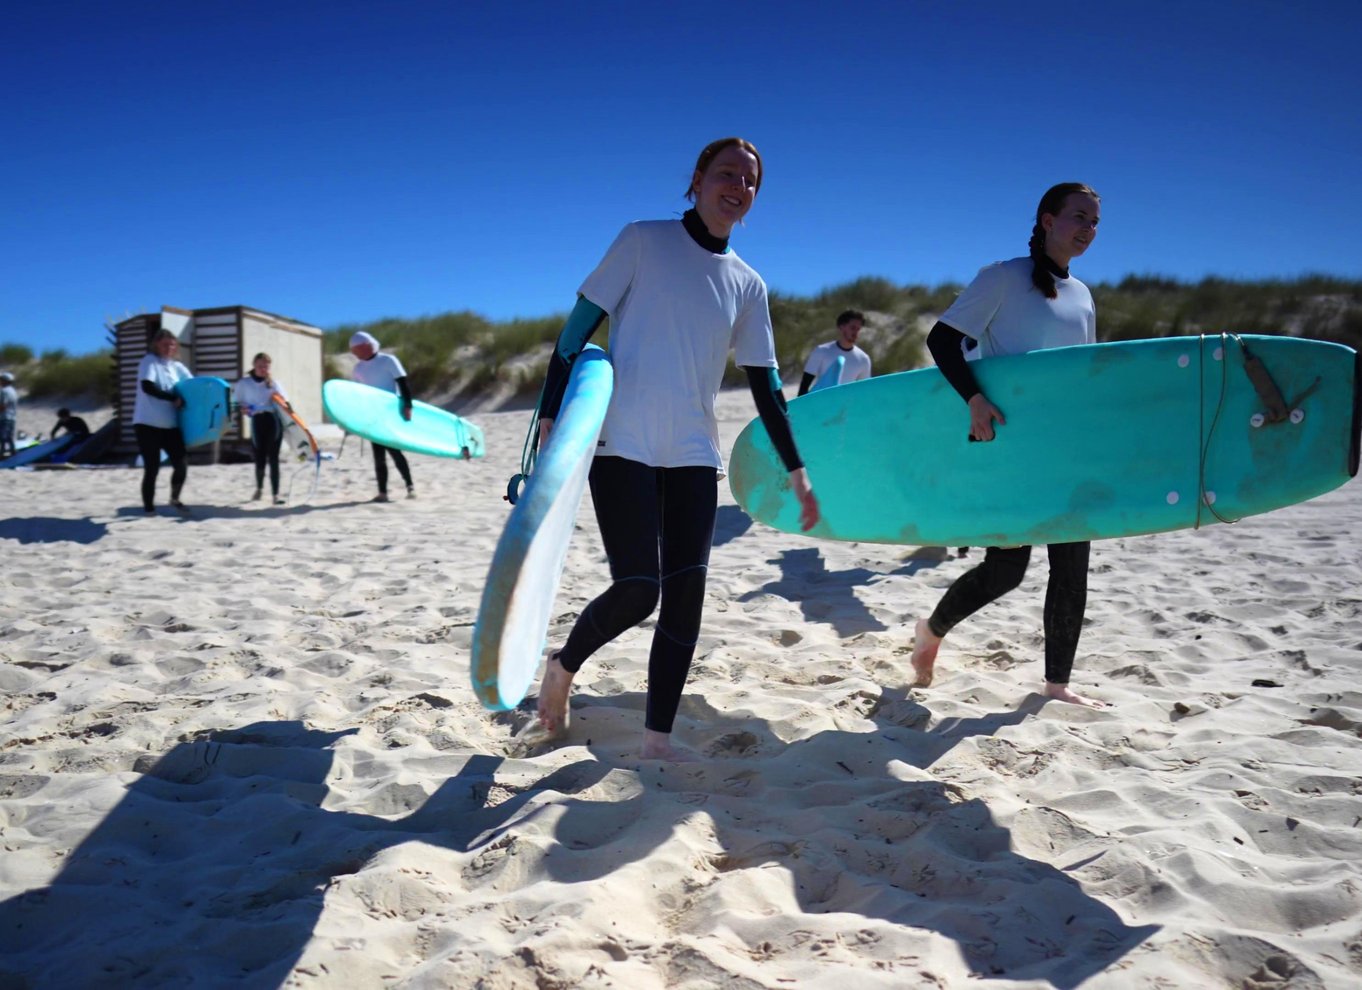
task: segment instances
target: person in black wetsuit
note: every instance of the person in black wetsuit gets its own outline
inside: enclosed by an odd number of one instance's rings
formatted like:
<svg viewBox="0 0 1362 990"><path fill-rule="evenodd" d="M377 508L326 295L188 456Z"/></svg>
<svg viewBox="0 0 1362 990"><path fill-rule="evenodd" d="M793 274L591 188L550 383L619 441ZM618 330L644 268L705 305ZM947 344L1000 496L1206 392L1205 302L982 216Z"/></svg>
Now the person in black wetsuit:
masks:
<svg viewBox="0 0 1362 990"><path fill-rule="evenodd" d="M927 345L940 370L968 406L971 440L1006 443L1005 414L982 392L965 358L965 339L976 341L983 358L1095 342L1096 313L1089 289L1069 273L1070 261L1083 254L1096 236L1101 202L1094 190L1079 183L1063 183L1049 189L1038 204L1029 255L984 267L928 334ZM1046 697L1102 708L1103 703L1076 694L1068 687L1085 611L1090 542L1048 545L1050 571L1044 610ZM933 682L937 652L945 635L960 621L1020 585L1031 555L1031 546L987 547L983 562L959 578L944 595L930 616L917 622L912 659L916 686L927 687Z"/></svg>
<svg viewBox="0 0 1362 990"><path fill-rule="evenodd" d="M553 735L567 730L569 693L574 675L597 649L660 609L649 656L643 758L686 760L693 755L671 743L673 724L699 635L707 571L717 509L717 483L722 466L714 404L731 349L745 371L759 414L789 475L805 531L818 523L819 507L792 437L777 369L765 283L728 245L729 234L750 209L762 179L762 162L753 145L737 137L710 143L699 156L686 195L695 205L681 219L627 224L584 285L552 355L540 409L541 440L547 437L559 407L571 363L608 313L611 320L609 345L616 382L588 480L614 583L583 610L563 647L550 655L539 691L538 715L541 726Z"/></svg>
<svg viewBox="0 0 1362 990"><path fill-rule="evenodd" d="M73 415L68 408L60 408L57 412L58 419L51 432L51 438L55 439L63 430L78 440L89 436L91 431L83 418Z"/></svg>

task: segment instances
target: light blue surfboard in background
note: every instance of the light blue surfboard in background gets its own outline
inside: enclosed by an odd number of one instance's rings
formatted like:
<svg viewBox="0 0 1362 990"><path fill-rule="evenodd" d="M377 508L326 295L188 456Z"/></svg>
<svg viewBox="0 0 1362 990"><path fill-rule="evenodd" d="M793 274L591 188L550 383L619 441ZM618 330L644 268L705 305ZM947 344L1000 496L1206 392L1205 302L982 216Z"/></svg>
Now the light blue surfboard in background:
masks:
<svg viewBox="0 0 1362 990"><path fill-rule="evenodd" d="M186 447L190 448L218 441L231 424L230 407L231 388L223 378L208 376L185 378L175 384L175 392L184 399L185 404L177 411L177 419Z"/></svg>
<svg viewBox="0 0 1362 990"><path fill-rule="evenodd" d="M380 445L428 455L468 459L482 457L486 454L483 431L474 424L445 410L420 401L413 402L411 420L404 420L400 411L400 398L396 393L347 380L331 379L323 384L323 404L328 416L345 430Z"/></svg>
<svg viewBox="0 0 1362 990"><path fill-rule="evenodd" d="M559 413L499 539L489 571L473 635L470 673L474 691L485 706L496 711L514 708L525 695L537 669L546 639L548 623L595 450L613 388L613 369L604 350L589 344L574 362Z"/></svg>
<svg viewBox="0 0 1362 990"><path fill-rule="evenodd" d="M838 355L834 360L818 377L811 385L809 391L813 392L841 384L841 378L845 365L845 355Z"/></svg>
<svg viewBox="0 0 1362 990"><path fill-rule="evenodd" d="M793 432L823 514L810 535L839 540L921 545L998 546L1068 542L1161 532L1235 520L1313 498L1345 483L1358 471L1359 391L1358 355L1346 346L1285 337L1222 334L1088 345L978 360L971 365L981 388L1007 419L990 443L968 441L968 408L935 367L875 378L799 397L788 404ZM798 533L799 507L765 431L754 420L736 441L728 468L734 498L755 518L785 532ZM1261 368L1270 380L1265 394L1253 380ZM1280 396L1280 409L1270 400L1273 385Z"/></svg>

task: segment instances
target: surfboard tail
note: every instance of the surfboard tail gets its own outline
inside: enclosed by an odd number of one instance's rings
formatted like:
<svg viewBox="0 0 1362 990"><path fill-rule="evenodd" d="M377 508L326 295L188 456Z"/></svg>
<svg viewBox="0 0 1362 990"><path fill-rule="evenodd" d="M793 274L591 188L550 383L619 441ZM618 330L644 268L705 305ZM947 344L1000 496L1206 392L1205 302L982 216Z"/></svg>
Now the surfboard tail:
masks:
<svg viewBox="0 0 1362 990"><path fill-rule="evenodd" d="M1353 383L1353 414L1350 450L1348 468L1350 477L1356 477L1359 469L1359 455L1362 450L1362 351L1355 351Z"/></svg>

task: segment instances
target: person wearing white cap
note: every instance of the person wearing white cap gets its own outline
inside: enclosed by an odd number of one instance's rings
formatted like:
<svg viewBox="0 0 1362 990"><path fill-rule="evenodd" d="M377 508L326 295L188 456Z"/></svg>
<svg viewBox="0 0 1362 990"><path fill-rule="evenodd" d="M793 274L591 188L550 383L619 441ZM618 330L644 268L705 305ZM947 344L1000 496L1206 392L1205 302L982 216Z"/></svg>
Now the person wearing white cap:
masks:
<svg viewBox="0 0 1362 990"><path fill-rule="evenodd" d="M360 331L353 334L350 340L350 351L357 360L351 378L360 383L398 394L401 400L399 408L404 419L411 420L413 398L405 370L398 358L391 354L381 352L379 341L368 332ZM407 498L415 498L415 489L407 460L400 450L371 442L378 493L372 501L379 502L390 502L387 491L388 473L386 458L390 455L406 486Z"/></svg>
<svg viewBox="0 0 1362 990"><path fill-rule="evenodd" d="M8 372L0 372L0 458L8 457L16 453L16 442L15 438L17 417L18 393L13 386L14 376Z"/></svg>

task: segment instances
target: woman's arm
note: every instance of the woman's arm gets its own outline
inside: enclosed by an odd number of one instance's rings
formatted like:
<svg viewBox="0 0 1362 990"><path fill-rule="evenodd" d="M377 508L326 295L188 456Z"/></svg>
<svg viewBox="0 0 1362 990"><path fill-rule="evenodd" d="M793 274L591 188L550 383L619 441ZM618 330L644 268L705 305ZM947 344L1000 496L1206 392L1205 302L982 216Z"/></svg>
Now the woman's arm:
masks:
<svg viewBox="0 0 1362 990"><path fill-rule="evenodd" d="M807 532L819 521L820 510L805 469L797 451L789 421L787 408L777 369L766 367L744 366L757 410L772 443L790 475L791 485L801 507L801 528Z"/></svg>

